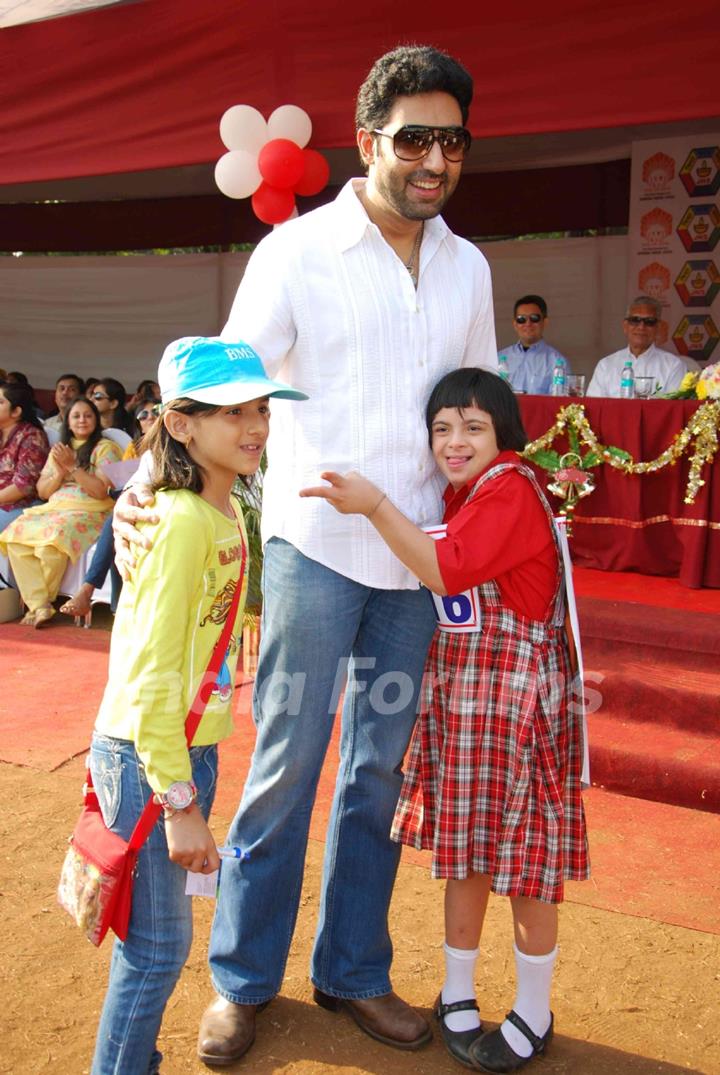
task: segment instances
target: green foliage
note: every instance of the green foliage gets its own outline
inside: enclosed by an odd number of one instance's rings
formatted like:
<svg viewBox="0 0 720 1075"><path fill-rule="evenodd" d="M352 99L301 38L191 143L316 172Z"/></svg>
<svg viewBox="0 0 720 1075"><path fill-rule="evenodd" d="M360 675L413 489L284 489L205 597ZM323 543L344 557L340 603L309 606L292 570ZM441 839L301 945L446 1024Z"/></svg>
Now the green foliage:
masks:
<svg viewBox="0 0 720 1075"><path fill-rule="evenodd" d="M529 456L532 462L553 474L560 466L560 457L559 453L553 450L547 450L541 449Z"/></svg>
<svg viewBox="0 0 720 1075"><path fill-rule="evenodd" d="M262 606L261 583L263 553L260 528L261 516L263 476L266 466L265 456L263 455L260 467L249 486L239 477L233 491L241 502L248 541L248 588L246 604L246 615L257 616Z"/></svg>

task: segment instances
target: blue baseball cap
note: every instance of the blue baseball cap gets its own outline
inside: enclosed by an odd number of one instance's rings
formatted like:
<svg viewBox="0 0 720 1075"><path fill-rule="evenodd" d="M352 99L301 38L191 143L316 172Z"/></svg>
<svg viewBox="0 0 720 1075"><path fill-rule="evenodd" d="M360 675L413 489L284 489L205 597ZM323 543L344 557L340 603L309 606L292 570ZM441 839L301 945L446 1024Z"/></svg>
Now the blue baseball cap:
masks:
<svg viewBox="0 0 720 1075"><path fill-rule="evenodd" d="M229 406L268 396L296 400L307 400L308 396L288 385L268 378L258 355L250 345L242 341L229 342L217 337L184 337L169 344L165 349L158 370L158 380L164 405L178 398L188 398L210 404Z"/></svg>

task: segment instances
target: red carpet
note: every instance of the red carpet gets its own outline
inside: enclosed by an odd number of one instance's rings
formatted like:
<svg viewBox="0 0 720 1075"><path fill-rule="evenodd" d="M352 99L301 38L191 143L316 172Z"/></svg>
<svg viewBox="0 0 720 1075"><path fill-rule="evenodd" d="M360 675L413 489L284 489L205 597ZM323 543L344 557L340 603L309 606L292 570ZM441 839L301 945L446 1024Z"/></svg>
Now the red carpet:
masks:
<svg viewBox="0 0 720 1075"><path fill-rule="evenodd" d="M658 576L647 576L632 572L604 572L591 569L576 567L573 572L575 589L577 596L636 603L647 606L677 609L688 612L703 612L720 614L720 589L689 589L679 583L678 579Z"/></svg>
<svg viewBox="0 0 720 1075"><path fill-rule="evenodd" d="M38 631L12 623L0 625L0 649L3 654L2 691L0 695L0 760L51 771L87 748L92 727L105 684L110 635L107 631L78 629L73 626L59 626L54 622Z"/></svg>
<svg viewBox="0 0 720 1075"><path fill-rule="evenodd" d="M705 611L579 596L578 603L585 664L586 696L593 702L589 722L592 783L626 794L720 813L720 617Z"/></svg>
<svg viewBox="0 0 720 1075"><path fill-rule="evenodd" d="M602 741L621 750L608 767L617 770L619 757L631 757L626 747L632 724L625 711L628 731L601 730L600 720L610 720L624 699L639 724L638 753L628 771L641 772L640 762L662 738L661 728L681 737L676 744L677 762L685 765L678 778L689 784L703 771L703 757L689 757L689 736L717 727L717 695L714 677L720 651L699 658L711 665L704 681L701 667L682 675L683 656L690 662L700 639L714 646L707 613L720 610L720 595L713 591L687 591L672 580L579 571L576 583L584 610L593 609L597 668L605 668L605 708L590 719L598 753ZM720 814L613 794L598 787L585 794L594 874L589 882L567 886L571 901L720 934L718 879L720 875ZM37 633L14 624L0 625L0 646L6 657L0 712L0 760L50 771L86 749L105 679L109 633L100 629L85 631L58 622ZM239 801L254 741L254 731L249 714L251 686L247 684L238 691L235 735L221 747L221 774L216 805L218 815L230 819ZM323 841L336 770L337 729L320 783L310 836ZM681 655L680 665L646 665L638 660L636 633L643 632L647 644L651 626L667 650L671 643ZM405 861L427 869L430 855L404 850ZM622 668L618 653L621 645L631 646L635 668ZM692 623L674 620L688 611L701 614ZM691 715L697 727L691 734L687 727ZM609 608L617 598L626 603ZM648 614L648 606L662 611Z"/></svg>

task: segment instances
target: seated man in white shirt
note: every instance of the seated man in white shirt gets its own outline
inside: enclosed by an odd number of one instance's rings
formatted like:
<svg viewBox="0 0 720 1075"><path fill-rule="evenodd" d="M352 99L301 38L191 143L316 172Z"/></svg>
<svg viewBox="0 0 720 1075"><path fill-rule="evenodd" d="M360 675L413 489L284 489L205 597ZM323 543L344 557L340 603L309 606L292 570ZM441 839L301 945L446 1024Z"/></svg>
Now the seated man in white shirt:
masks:
<svg viewBox="0 0 720 1075"><path fill-rule="evenodd" d="M622 370L628 359L632 362L634 377L651 376L655 378L656 386L655 390L664 393L676 391L688 369L681 358L656 346L655 341L663 308L656 299L641 294L629 304L623 323L623 330L628 344L624 348L601 359L595 369L587 391L587 396L604 397L620 397L620 386Z"/></svg>
<svg viewBox="0 0 720 1075"><path fill-rule="evenodd" d="M46 432L52 431L60 433L65 414L70 403L84 391L84 382L77 374L69 373L60 376L56 382L55 391L55 403L58 413L45 420L43 424Z"/></svg>
<svg viewBox="0 0 720 1075"><path fill-rule="evenodd" d="M513 326L519 341L504 348L498 355L499 360L505 357L511 385L515 390L531 394L550 395L554 369L560 360L565 364L566 373L570 373L569 364L563 355L543 339L548 319L547 304L541 296L531 294L520 297L514 304Z"/></svg>

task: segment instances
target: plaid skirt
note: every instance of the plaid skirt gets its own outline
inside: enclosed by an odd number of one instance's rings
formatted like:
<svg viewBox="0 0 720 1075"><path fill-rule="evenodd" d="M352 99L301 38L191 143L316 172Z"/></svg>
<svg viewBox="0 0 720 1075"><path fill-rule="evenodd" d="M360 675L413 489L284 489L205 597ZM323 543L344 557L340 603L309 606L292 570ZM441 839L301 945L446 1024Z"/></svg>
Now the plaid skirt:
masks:
<svg viewBox="0 0 720 1075"><path fill-rule="evenodd" d="M406 773L391 833L393 840L431 851L433 877L464 879L472 872L490 875L494 893L511 896L524 896L552 903L563 901L563 879L585 880L590 872L580 780L582 757L582 712L574 697L565 630L519 617L507 608L483 608L483 632L451 633L437 630L429 651L421 697L420 712L406 763Z"/></svg>

